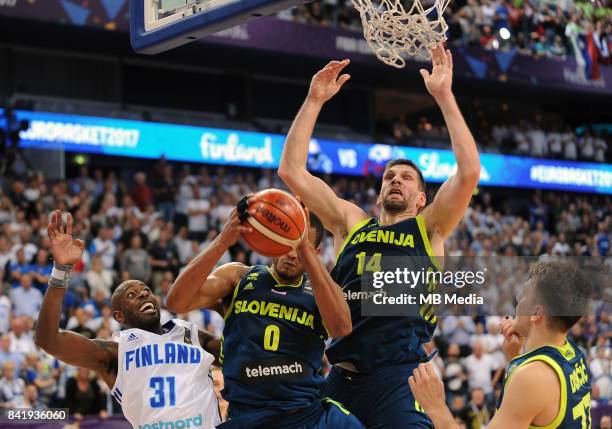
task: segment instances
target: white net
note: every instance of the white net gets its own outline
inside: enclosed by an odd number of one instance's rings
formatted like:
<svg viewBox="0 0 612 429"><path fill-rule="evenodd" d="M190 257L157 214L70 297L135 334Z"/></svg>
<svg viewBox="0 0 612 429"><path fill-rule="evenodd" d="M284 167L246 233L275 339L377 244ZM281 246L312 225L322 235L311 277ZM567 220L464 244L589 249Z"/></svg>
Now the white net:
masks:
<svg viewBox="0 0 612 429"><path fill-rule="evenodd" d="M427 60L430 56L429 50L435 48L437 43L446 41L446 32L449 28L442 15L451 0L439 0L431 1L432 5L425 9L420 0L403 0L412 1L412 5L407 11L401 0L352 0L353 5L360 14L366 41L379 59L388 65L400 68L405 66L405 57L420 54Z"/></svg>

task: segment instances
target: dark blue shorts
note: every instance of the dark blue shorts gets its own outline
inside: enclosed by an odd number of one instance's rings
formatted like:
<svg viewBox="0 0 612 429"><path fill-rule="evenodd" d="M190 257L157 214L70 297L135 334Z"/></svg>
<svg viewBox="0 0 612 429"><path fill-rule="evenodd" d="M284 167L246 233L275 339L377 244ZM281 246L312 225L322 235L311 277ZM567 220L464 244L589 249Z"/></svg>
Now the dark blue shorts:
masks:
<svg viewBox="0 0 612 429"><path fill-rule="evenodd" d="M219 429L366 429L366 427L352 414L343 406L335 401L328 398L325 398L319 401L316 401L309 407L298 412L290 414L271 414L264 409L259 411L255 411L242 414L237 418L231 419L227 422L216 427Z"/></svg>
<svg viewBox="0 0 612 429"><path fill-rule="evenodd" d="M366 376L347 377L338 367L333 367L321 392L322 396L329 397L341 403L350 411L369 429L432 429L433 425L428 417L419 407L412 393L407 381L413 370L414 366L386 368Z"/></svg>

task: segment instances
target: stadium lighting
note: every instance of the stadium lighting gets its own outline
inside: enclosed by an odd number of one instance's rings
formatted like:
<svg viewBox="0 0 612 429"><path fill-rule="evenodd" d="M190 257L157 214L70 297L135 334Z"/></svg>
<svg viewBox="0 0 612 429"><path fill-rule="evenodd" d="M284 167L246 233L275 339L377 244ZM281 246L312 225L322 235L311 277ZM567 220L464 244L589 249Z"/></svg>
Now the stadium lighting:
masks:
<svg viewBox="0 0 612 429"><path fill-rule="evenodd" d="M510 31L507 28L503 27L499 30L500 37L504 40L506 40L510 39L511 35Z"/></svg>

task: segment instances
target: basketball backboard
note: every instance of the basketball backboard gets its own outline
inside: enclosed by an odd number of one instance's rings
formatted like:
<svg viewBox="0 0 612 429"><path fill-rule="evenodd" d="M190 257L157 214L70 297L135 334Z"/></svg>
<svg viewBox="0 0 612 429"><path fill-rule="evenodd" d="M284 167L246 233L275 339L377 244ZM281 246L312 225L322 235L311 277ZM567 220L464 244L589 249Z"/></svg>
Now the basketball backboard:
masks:
<svg viewBox="0 0 612 429"><path fill-rule="evenodd" d="M247 20L271 14L298 4L305 3L310 0L130 0L130 31L132 47L139 53L155 54L168 50L241 23Z"/></svg>

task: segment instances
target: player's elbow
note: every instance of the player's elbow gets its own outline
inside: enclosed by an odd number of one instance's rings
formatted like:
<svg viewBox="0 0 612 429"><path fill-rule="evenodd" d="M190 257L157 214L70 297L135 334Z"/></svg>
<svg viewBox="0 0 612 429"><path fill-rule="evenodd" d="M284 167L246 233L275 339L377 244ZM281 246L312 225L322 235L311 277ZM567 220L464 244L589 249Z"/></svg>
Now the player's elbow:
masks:
<svg viewBox="0 0 612 429"><path fill-rule="evenodd" d="M287 162L281 162L278 169L278 174L281 179L287 186L291 187L295 184L299 183L304 174L308 171L303 167L292 166Z"/></svg>
<svg viewBox="0 0 612 429"><path fill-rule="evenodd" d="M476 165L465 168L458 169L457 175L457 179L460 180L462 185L468 187L475 188L478 184L480 177L480 165L479 163Z"/></svg>
<svg viewBox="0 0 612 429"><path fill-rule="evenodd" d="M170 311L174 313L181 314L187 312L186 303L181 300L177 293L170 290L166 298L166 308Z"/></svg>
<svg viewBox="0 0 612 429"><path fill-rule="evenodd" d="M344 337L352 333L352 324L350 320L343 320L335 325L330 331L329 333L332 338L337 338Z"/></svg>
<svg viewBox="0 0 612 429"><path fill-rule="evenodd" d="M44 350L48 353L52 355L54 351L53 346L55 342L47 334L42 332L38 329L36 329L34 340L36 346Z"/></svg>

